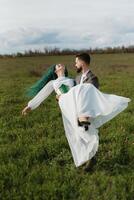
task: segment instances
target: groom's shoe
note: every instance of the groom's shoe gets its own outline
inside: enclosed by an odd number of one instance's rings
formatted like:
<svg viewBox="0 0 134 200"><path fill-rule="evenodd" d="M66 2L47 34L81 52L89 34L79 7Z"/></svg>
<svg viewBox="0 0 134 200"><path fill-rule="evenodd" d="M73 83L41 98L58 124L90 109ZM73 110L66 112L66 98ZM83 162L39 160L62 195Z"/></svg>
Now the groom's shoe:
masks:
<svg viewBox="0 0 134 200"><path fill-rule="evenodd" d="M93 157L91 160L87 161L86 165L83 167L83 170L86 172L91 172L92 171L94 166L97 162L96 157Z"/></svg>

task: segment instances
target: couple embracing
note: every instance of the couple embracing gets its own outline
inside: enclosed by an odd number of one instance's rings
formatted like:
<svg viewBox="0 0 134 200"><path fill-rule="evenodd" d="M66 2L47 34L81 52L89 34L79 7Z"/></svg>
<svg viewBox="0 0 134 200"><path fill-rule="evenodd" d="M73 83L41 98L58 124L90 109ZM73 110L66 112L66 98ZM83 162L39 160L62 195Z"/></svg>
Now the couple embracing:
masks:
<svg viewBox="0 0 134 200"><path fill-rule="evenodd" d="M52 65L40 80L30 88L28 92L29 96L33 97L28 103L26 107L22 111L22 115L26 115L30 111L35 109L54 91L55 91L59 106L61 110L65 133L67 139L69 144L75 165L77 167L84 165L84 171L90 171L95 161L95 156L99 146L98 128L124 110L128 106L129 98L124 97L111 94L105 94L99 90L99 82L97 76L94 75L90 69L90 55L86 53L83 53L76 55L75 62L76 69L78 73L81 72L81 74L74 79L68 77L68 72L65 66L61 64Z"/></svg>

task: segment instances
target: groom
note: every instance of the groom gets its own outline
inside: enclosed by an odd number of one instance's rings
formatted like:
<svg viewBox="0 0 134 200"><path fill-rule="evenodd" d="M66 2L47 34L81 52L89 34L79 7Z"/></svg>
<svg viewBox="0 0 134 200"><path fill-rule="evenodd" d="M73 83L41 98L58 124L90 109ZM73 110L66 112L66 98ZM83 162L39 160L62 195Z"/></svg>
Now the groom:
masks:
<svg viewBox="0 0 134 200"><path fill-rule="evenodd" d="M75 65L77 72L78 73L82 72L81 73L80 75L76 77L75 82L76 80L76 84L89 83L93 84L96 88L99 88L99 82L97 76L94 75L90 69L90 55L86 53L80 53L82 54L77 54L76 57L75 61Z"/></svg>
<svg viewBox="0 0 134 200"><path fill-rule="evenodd" d="M99 88L99 82L97 76L95 74L94 75L90 69L90 55L86 53L80 53L82 54L77 54L75 60L75 65L77 73L81 73L80 75L76 76L75 80L76 84L89 83L93 84L96 88ZM92 159L87 162L86 163L84 166L84 171L88 172L92 170L93 167L96 162L96 157L93 157Z"/></svg>

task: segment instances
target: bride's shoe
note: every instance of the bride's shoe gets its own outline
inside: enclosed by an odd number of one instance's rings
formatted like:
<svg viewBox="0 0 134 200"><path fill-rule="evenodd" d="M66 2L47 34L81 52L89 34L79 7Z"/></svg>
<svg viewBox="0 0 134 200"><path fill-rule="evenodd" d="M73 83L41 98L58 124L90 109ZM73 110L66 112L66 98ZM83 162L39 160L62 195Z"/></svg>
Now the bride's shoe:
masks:
<svg viewBox="0 0 134 200"><path fill-rule="evenodd" d="M88 130L88 126L92 123L89 122L87 117L85 118L79 118L78 121L78 126L83 126L85 129L86 132Z"/></svg>

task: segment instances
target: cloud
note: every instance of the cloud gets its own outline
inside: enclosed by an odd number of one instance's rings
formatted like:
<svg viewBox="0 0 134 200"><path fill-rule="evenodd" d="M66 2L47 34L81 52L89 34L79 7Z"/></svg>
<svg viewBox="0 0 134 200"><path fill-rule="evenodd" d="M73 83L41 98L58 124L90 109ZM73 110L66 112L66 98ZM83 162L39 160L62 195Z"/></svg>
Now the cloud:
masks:
<svg viewBox="0 0 134 200"><path fill-rule="evenodd" d="M46 44L60 43L60 40L58 38L58 33L54 32L47 32L49 33L44 33L40 34L35 37L27 37L24 42L26 43L24 44L44 44L48 43Z"/></svg>
<svg viewBox="0 0 134 200"><path fill-rule="evenodd" d="M32 48L36 47L37 48L43 47L51 45L56 45L60 43L59 33L56 31L43 30L45 31L35 28L20 28L16 30L10 30L6 32L1 33L0 36L1 42L0 40L0 45L1 53L4 51L1 49L5 49L5 53L7 50L7 52L14 51L16 48L16 52L18 50L22 51L30 49L30 47Z"/></svg>
<svg viewBox="0 0 134 200"><path fill-rule="evenodd" d="M62 49L65 48L79 49L82 48L91 48L112 46L127 45L132 45L134 40L134 28L130 26L131 27L128 26L125 30L121 24L114 21L112 21L110 26L108 23L104 26L103 27L104 29L96 27L91 29L86 27L84 31L80 30L73 29L73 28L68 31L68 29L41 29L33 27L21 28L10 30L6 32L0 33L0 53L11 53L19 51L24 52L25 50L34 49L38 49L42 50L46 47L58 47ZM117 28L114 27L119 27Z"/></svg>
<svg viewBox="0 0 134 200"><path fill-rule="evenodd" d="M87 0L82 1L80 0L70 0L66 1L60 0L55 1L49 0L27 0L19 1L15 0L12 2L9 0L0 0L1 4L0 11L0 53L10 53L20 51L24 51L30 49L43 49L44 47L48 47L71 48L75 49L82 48L90 48L111 46L126 45L130 45L134 44L134 20L132 20L134 17L134 2L131 0L112 0L114 1L106 0L93 0L95 1Z"/></svg>

